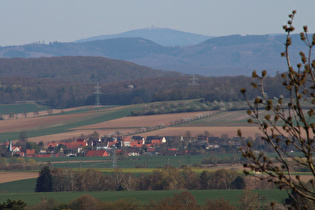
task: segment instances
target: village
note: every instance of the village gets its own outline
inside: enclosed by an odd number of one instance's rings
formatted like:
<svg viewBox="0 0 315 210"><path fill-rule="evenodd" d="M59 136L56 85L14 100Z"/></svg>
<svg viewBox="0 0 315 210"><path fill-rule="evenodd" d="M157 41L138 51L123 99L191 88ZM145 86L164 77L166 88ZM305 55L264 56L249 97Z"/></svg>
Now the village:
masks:
<svg viewBox="0 0 315 210"><path fill-rule="evenodd" d="M32 142L28 142L24 145L19 142L15 144L11 141L5 141L2 146L0 153L2 157L8 157L12 156L17 157L31 157L35 158L48 157L74 157L78 156L85 157L101 157L117 155L118 156L138 156L147 155L152 156L163 155L192 155L218 153L225 153L234 152L241 147L241 139L237 137L230 138L226 135L222 135L221 137L216 137L204 135L200 135L196 137L170 136L147 136L146 138L141 136L105 136L97 138L93 137L87 138L88 139L79 138L74 141L63 141L57 142L53 141L48 143L45 148L42 142L37 144Z"/></svg>

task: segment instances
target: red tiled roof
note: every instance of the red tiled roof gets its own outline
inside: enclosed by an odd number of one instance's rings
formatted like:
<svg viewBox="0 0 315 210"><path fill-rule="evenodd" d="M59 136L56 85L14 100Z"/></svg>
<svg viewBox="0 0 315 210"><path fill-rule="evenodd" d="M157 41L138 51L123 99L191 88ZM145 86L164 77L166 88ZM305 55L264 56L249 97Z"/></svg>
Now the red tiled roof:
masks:
<svg viewBox="0 0 315 210"><path fill-rule="evenodd" d="M109 156L107 152L103 150L98 151L92 150L90 150L86 155L86 157L100 157Z"/></svg>
<svg viewBox="0 0 315 210"><path fill-rule="evenodd" d="M64 145L68 148L76 148L83 147L87 146L87 143L85 142L70 142L68 143L61 143Z"/></svg>
<svg viewBox="0 0 315 210"><path fill-rule="evenodd" d="M139 141L131 141L130 143L130 147L133 147L140 148L144 145L143 144L138 142Z"/></svg>
<svg viewBox="0 0 315 210"><path fill-rule="evenodd" d="M50 142L48 145L48 147L57 147L59 144L60 143L54 142Z"/></svg>
<svg viewBox="0 0 315 210"><path fill-rule="evenodd" d="M35 154L35 149L31 149L30 151L30 149L26 149L26 153L27 155L31 155Z"/></svg>

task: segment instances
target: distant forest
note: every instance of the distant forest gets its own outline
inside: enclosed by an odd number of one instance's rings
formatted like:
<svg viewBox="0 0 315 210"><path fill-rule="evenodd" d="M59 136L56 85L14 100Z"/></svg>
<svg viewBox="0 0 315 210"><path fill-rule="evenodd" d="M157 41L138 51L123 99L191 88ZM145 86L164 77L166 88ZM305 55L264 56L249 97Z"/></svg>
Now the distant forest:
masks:
<svg viewBox="0 0 315 210"><path fill-rule="evenodd" d="M239 90L244 87L248 90L248 95L251 99L259 94L250 87L253 78L243 76L227 77L211 77L197 76L194 84L192 75L184 75L174 72L166 72L145 67L122 61L103 58L85 57L60 57L58 58L18 59L0 59L0 104L16 103L18 101L35 101L56 108L65 108L95 104L95 90L96 82L98 82L101 88L100 101L102 105L123 105L161 101L183 100L190 99L202 98L206 101L233 101L244 100ZM266 81L266 87L265 92L271 97L283 95L286 98L285 92L282 86L281 78L278 73L275 77L268 77Z"/></svg>

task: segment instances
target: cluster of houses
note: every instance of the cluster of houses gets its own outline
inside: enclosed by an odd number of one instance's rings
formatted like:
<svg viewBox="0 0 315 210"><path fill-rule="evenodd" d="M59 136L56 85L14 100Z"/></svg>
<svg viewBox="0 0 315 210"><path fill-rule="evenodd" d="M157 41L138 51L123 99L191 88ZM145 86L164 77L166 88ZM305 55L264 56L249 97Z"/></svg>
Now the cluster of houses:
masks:
<svg viewBox="0 0 315 210"><path fill-rule="evenodd" d="M218 137L210 137L203 135L201 135L195 138L188 138L180 136L149 136L145 138L140 136L125 137L123 136L115 136L98 138L82 139L77 139L76 141L68 142L51 142L47 145L47 149L43 150L27 149L23 150L22 146L13 146L11 142L5 142L4 145L8 148L7 150L12 156L31 157L63 157L84 156L88 157L95 156L110 156L114 154L117 155L136 156L145 155L179 155L196 154L201 150L208 152L211 152L222 149L236 149L241 146L241 142L239 138L231 138L225 139Z"/></svg>

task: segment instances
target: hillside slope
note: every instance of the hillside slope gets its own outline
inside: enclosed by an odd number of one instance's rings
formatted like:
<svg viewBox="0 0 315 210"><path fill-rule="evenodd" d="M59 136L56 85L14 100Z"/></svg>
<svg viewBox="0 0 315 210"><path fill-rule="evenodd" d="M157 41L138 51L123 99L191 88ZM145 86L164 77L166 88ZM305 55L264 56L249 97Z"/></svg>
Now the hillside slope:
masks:
<svg viewBox="0 0 315 210"><path fill-rule="evenodd" d="M280 54L284 49L285 35L279 35L274 36L264 35L250 35L246 36L235 35L231 36L212 38L198 44L186 47L165 47L147 39L139 38L121 38L93 41L78 43L50 43L49 45L43 44L32 44L20 46L0 47L0 57L10 58L13 57L22 57L26 58L35 57L68 56L92 56L105 57L129 61L141 65L147 66L158 69L176 71L184 73L197 74L208 76L221 76L250 75L253 69L259 70L267 69L270 75L275 75L276 72L281 72L286 71L285 60L280 58ZM292 63L296 63L300 60L299 53L302 50L307 50L299 39L299 35L293 35L293 44L290 48Z"/></svg>
<svg viewBox="0 0 315 210"><path fill-rule="evenodd" d="M119 82L127 80L131 80L175 75L179 75L179 73L171 72L167 72L159 70L155 70L151 68L134 64L129 62L99 57L54 57L48 58L42 57L44 58L30 58L26 59L20 58L14 58L8 59L0 58L0 77L10 77L14 76L36 78L44 78L58 80L65 80L73 82L85 83L85 84L98 81L102 83L108 83Z"/></svg>

